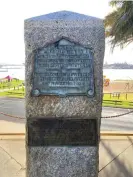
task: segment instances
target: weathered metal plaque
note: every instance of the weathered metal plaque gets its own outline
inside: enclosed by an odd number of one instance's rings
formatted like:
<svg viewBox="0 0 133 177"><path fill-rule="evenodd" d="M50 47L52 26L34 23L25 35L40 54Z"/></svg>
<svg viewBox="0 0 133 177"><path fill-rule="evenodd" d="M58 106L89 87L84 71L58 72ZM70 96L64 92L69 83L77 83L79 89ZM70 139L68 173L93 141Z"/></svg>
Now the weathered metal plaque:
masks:
<svg viewBox="0 0 133 177"><path fill-rule="evenodd" d="M96 146L98 141L97 127L96 120L96 119L70 119L65 120L59 119L51 119L33 118L35 119L28 120L28 145L31 146L61 146L65 145L80 146L84 145L83 146L87 145L92 146Z"/></svg>
<svg viewBox="0 0 133 177"><path fill-rule="evenodd" d="M46 95L58 95L62 96L73 95L86 95L90 97L94 97L94 88L93 67L93 54L91 48L87 47L84 47L78 44L76 44L65 39L62 39L52 44L50 44L46 47L39 49L35 52L34 70L33 73L33 87L32 94L33 96Z"/></svg>

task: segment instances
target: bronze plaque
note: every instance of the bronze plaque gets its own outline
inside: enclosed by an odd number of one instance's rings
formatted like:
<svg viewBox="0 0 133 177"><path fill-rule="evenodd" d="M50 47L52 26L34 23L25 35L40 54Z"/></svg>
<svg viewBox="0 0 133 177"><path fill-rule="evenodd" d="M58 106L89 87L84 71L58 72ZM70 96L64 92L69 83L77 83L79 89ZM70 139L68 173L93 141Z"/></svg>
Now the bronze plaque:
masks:
<svg viewBox="0 0 133 177"><path fill-rule="evenodd" d="M64 146L68 145L75 146L96 146L98 141L97 124L97 123L96 119L68 119L64 120L60 119L53 119L33 118L28 120L28 145L31 146Z"/></svg>
<svg viewBox="0 0 133 177"><path fill-rule="evenodd" d="M37 50L35 53L34 67L33 76L33 87L32 94L33 96L46 95L57 95L61 96L76 95L86 95L90 97L94 97L94 86L93 65L93 53L91 48L89 47L85 47L65 39L62 39L45 47Z"/></svg>

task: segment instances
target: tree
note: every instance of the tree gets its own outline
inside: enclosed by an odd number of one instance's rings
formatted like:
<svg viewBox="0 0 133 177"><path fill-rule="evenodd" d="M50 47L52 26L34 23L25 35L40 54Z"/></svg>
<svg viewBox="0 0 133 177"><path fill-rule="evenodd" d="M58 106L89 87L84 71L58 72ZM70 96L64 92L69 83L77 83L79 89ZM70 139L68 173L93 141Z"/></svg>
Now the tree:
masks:
<svg viewBox="0 0 133 177"><path fill-rule="evenodd" d="M110 5L116 9L111 13L106 16L104 21L105 27L106 37L110 37L111 40L110 40L112 48L113 50L115 46L119 46L123 48L126 45L132 42L133 42L133 1L112 1L111 0Z"/></svg>

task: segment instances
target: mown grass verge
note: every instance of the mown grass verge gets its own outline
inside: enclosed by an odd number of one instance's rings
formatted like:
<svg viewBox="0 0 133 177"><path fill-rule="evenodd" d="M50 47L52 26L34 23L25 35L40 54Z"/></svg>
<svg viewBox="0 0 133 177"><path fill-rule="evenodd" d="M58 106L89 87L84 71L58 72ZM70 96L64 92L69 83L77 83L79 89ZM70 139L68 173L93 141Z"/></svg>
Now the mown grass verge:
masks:
<svg viewBox="0 0 133 177"><path fill-rule="evenodd" d="M104 93L103 96L103 100L110 100L114 101L112 100L116 101L114 100L121 101L127 101L132 102L133 100L133 93L127 92L129 93L123 93L115 92L113 93ZM118 95L119 93L119 97Z"/></svg>
<svg viewBox="0 0 133 177"><path fill-rule="evenodd" d="M18 90L11 90L3 92L0 92L0 96L3 97L1 96L5 97L9 97L20 98L24 98L25 97L25 93L24 88L22 88Z"/></svg>
<svg viewBox="0 0 133 177"><path fill-rule="evenodd" d="M128 108L133 109L133 102L125 101L121 101L115 100L111 101L113 100L103 100L102 106L109 107L122 108L126 108L130 109Z"/></svg>

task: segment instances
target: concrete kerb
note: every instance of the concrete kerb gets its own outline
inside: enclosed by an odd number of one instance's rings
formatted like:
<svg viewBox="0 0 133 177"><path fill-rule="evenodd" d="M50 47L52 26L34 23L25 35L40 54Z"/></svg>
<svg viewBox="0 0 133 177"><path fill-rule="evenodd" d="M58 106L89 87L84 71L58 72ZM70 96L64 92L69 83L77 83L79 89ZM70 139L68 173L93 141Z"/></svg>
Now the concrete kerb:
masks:
<svg viewBox="0 0 133 177"><path fill-rule="evenodd" d="M0 133L0 140L25 140L25 133Z"/></svg>
<svg viewBox="0 0 133 177"><path fill-rule="evenodd" d="M122 131L124 132L112 131L101 131L100 134L101 138L103 136L110 136L108 137L112 136L114 137L127 136L133 136L133 132L129 131L131 132L126 132Z"/></svg>

